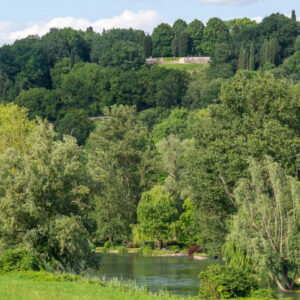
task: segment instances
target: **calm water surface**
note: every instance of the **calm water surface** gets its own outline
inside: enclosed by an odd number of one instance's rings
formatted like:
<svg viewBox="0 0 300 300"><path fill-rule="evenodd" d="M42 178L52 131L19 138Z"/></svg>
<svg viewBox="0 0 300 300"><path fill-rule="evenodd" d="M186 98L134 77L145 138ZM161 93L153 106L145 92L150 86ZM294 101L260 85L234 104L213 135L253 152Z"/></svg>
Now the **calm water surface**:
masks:
<svg viewBox="0 0 300 300"><path fill-rule="evenodd" d="M164 289L174 294L178 294L186 296L191 295L197 295L199 286L198 274L216 261L208 259L209 260L197 260L187 257L165 257L145 256L137 254L103 254L102 262L100 270L96 273L90 274L101 278L104 277L109 280L115 278L134 281L141 286L147 286L150 291L158 291ZM280 294L281 297L286 297L288 296L295 300L300 300L300 294L296 295L288 294Z"/></svg>
<svg viewBox="0 0 300 300"><path fill-rule="evenodd" d="M147 286L149 290L154 291L165 289L172 293L184 295L195 295L198 293L199 285L198 275L201 271L206 269L211 264L215 262L209 259L204 261L197 260L187 257L164 257L146 256L128 253L129 254L104 254L100 270L94 275L108 279L116 278L135 281L139 286Z"/></svg>

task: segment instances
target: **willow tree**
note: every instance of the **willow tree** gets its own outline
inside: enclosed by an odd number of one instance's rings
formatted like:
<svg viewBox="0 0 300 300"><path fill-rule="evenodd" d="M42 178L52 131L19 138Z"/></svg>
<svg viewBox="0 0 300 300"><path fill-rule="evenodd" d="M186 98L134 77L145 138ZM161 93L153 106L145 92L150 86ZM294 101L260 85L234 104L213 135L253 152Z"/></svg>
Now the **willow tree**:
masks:
<svg viewBox="0 0 300 300"><path fill-rule="evenodd" d="M5 250L15 248L23 248L34 254L43 261L60 270L80 271L89 265L97 266L97 261L89 245L88 239L91 220L88 216L90 209L90 193L84 168L84 158L80 147L76 144L76 140L70 137L65 137L63 141L57 141L57 135L50 124L40 122L26 139L26 143L32 145L24 154L19 147L12 147L0 154L0 253Z"/></svg>
<svg viewBox="0 0 300 300"><path fill-rule="evenodd" d="M268 156L261 162L250 159L249 166L250 179L245 179L241 180L234 193L237 202L239 206L238 212L234 219L234 225L230 237L244 247L254 264L258 272L271 275L281 290L293 290L295 287L295 282L300 270L300 182L286 175L285 171Z"/></svg>

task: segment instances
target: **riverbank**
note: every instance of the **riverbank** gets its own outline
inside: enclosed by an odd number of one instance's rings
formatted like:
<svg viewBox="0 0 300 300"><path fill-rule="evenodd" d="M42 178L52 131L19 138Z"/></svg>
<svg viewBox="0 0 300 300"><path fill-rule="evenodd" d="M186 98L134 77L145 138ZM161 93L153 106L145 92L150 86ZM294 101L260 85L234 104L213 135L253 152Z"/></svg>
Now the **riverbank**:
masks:
<svg viewBox="0 0 300 300"><path fill-rule="evenodd" d="M168 249L157 249L153 250L148 248L133 248L117 247L111 248L101 247L97 247L96 250L97 253L119 254L126 253L132 253L141 254L147 256L168 257L183 257L188 256L187 249L183 250L178 250L176 251ZM197 253L192 256L192 257L197 260L204 260L209 259L208 255L204 253Z"/></svg>
<svg viewBox="0 0 300 300"><path fill-rule="evenodd" d="M167 294L155 295L133 285L122 283L118 281L106 282L98 280L92 280L84 279L78 276L68 275L58 275L41 272L28 272L26 273L10 273L0 274L0 299L11 300L42 300L63 300L67 299L74 300L132 300L179 300L188 299L177 296L172 296Z"/></svg>

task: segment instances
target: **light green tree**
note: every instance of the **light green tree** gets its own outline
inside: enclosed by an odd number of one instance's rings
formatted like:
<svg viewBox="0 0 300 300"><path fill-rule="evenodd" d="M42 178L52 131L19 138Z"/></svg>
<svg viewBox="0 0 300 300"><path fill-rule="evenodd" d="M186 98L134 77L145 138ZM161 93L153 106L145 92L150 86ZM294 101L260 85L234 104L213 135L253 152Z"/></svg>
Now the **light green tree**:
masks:
<svg viewBox="0 0 300 300"><path fill-rule="evenodd" d="M134 228L134 233L135 239L138 239L138 241L157 241L160 249L162 246L162 241L169 238L172 224L175 220L177 215L177 210L175 204L175 199L168 193L164 192L161 186L155 186L148 192L143 193L137 209L137 214L138 224Z"/></svg>
<svg viewBox="0 0 300 300"><path fill-rule="evenodd" d="M266 157L262 162L249 159L249 167L250 179L242 179L234 192L235 198L239 207L238 212L234 219L233 229L230 237L244 247L251 259L255 264L257 270L272 275L279 288L283 290L291 290L295 288L295 282L298 275L299 277L300 259L300 182L293 178L286 175L285 171L276 163L270 157Z"/></svg>
<svg viewBox="0 0 300 300"><path fill-rule="evenodd" d="M31 133L35 126L35 121L28 121L28 111L24 108L19 108L17 105L11 104L7 105L0 105L0 153L2 153L7 149L12 147L19 151L24 152L31 146L27 138Z"/></svg>
<svg viewBox="0 0 300 300"><path fill-rule="evenodd" d="M19 148L10 148L0 155L0 252L9 248L24 248L35 254L44 262L51 263L53 267L62 270L69 270L80 271L90 263L93 255L88 242L89 233L85 224L89 223L87 215L90 207L89 199L90 191L86 184L87 178L83 167L84 163L82 152L73 138L65 137L64 141L58 141L52 126L46 123L40 123L26 140L32 147L24 153Z"/></svg>

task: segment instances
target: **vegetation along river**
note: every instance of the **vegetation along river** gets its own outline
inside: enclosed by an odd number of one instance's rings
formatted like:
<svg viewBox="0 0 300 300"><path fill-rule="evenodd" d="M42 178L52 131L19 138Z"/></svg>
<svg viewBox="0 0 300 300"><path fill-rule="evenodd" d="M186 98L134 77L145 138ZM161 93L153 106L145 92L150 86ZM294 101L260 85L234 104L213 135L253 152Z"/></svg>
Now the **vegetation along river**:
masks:
<svg viewBox="0 0 300 300"><path fill-rule="evenodd" d="M216 261L210 259L204 260L196 260L187 256L179 257L171 257L145 256L138 254L128 253L126 254L103 254L101 268L95 273L90 274L93 276L104 277L108 280L115 278L126 280L133 280L140 286L147 286L148 289L155 292L164 289L174 294L179 294L184 296L193 295L197 295L199 287L199 283L198 274ZM290 297L294 300L300 300L300 295L280 294L281 297Z"/></svg>

